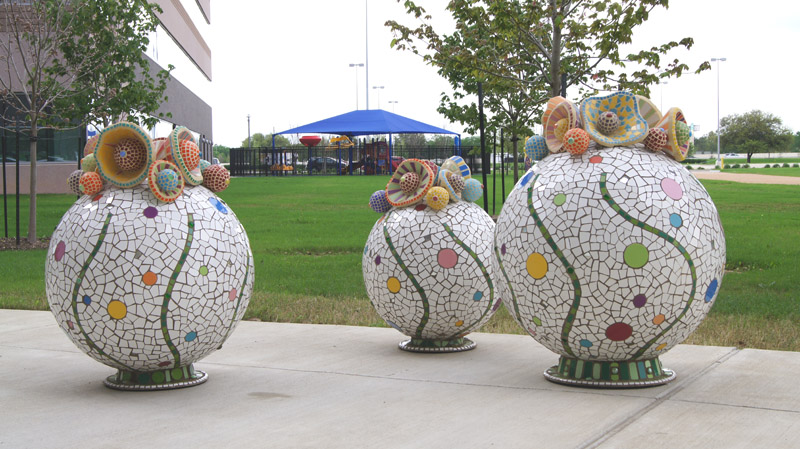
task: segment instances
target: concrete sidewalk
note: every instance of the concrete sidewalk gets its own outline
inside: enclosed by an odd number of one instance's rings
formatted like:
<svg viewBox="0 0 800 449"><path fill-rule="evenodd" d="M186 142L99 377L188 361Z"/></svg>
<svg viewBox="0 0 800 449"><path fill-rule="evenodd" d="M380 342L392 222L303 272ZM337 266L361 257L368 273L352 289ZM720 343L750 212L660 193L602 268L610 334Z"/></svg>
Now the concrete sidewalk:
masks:
<svg viewBox="0 0 800 449"><path fill-rule="evenodd" d="M561 386L546 381L541 373L558 359L528 336L477 333L470 336L479 346L473 351L451 354L413 354L396 349L403 336L393 329L314 325L242 322L222 349L194 365L209 374L209 382L193 388L156 392L121 392L105 388L101 381L115 371L82 354L57 326L50 312L0 310L0 448L215 448L370 447L393 448L658 448L800 448L800 353L681 345L661 357L665 367L675 370L679 378L665 386L636 390L594 390Z"/></svg>

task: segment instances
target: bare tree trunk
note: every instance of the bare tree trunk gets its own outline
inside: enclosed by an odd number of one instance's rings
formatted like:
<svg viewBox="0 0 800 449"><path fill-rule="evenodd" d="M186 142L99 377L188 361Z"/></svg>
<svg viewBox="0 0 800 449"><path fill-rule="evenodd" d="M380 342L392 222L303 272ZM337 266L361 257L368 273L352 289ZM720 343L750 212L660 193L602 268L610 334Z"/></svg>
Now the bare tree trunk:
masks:
<svg viewBox="0 0 800 449"><path fill-rule="evenodd" d="M32 244L37 241L36 227L37 198L36 194L37 184L37 140L38 132L36 120L32 119L31 123L30 148L30 179L29 194L30 198L29 209L28 236L28 242Z"/></svg>
<svg viewBox="0 0 800 449"><path fill-rule="evenodd" d="M518 138L514 131L511 138L513 151L513 161L514 181L515 185L519 179L518 154L518 148L517 144Z"/></svg>
<svg viewBox="0 0 800 449"><path fill-rule="evenodd" d="M561 40L562 42L561 25L557 22L557 18L560 12L554 0L551 0L552 16L551 15L552 29L552 50L550 64L550 84L551 88L550 97L560 96L561 92Z"/></svg>

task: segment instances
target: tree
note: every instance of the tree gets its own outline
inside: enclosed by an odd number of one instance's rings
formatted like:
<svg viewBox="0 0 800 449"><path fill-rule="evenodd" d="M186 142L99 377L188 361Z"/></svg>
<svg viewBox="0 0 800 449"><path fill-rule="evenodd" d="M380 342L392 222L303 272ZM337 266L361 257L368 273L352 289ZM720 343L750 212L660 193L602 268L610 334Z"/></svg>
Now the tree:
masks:
<svg viewBox="0 0 800 449"><path fill-rule="evenodd" d="M800 131L799 131L794 135L793 139L792 150L794 152L800 152Z"/></svg>
<svg viewBox="0 0 800 449"><path fill-rule="evenodd" d="M226 146L215 144L212 149L213 157L218 158L221 162L230 163L230 148Z"/></svg>
<svg viewBox="0 0 800 449"><path fill-rule="evenodd" d="M396 138L396 147L415 148L421 148L426 147L427 143L426 138L424 134L399 134Z"/></svg>
<svg viewBox="0 0 800 449"><path fill-rule="evenodd" d="M91 2L76 2L68 0L42 0L27 2L0 0L0 94L6 106L2 112L6 119L26 119L30 145L30 195L28 239L31 243L36 241L37 136L41 127L61 128L80 126L101 117L123 114L153 114L160 101L165 86L163 75L159 84L148 78L148 70L139 70L139 78L130 76L129 68L146 68L142 52L149 42L147 34L155 29L157 22L153 12L157 6L142 0L95 0Z"/></svg>
<svg viewBox="0 0 800 449"><path fill-rule="evenodd" d="M752 155L756 153L779 152L789 151L793 138L791 131L784 127L781 119L771 114L756 110L740 115L730 115L723 118L720 123L720 131L721 145L728 151L747 153L747 162L750 163Z"/></svg>
<svg viewBox="0 0 800 449"><path fill-rule="evenodd" d="M717 148L717 136L716 132L712 131L706 135L695 139L695 145L694 145L696 152L701 153L712 153L716 154Z"/></svg>
<svg viewBox="0 0 800 449"><path fill-rule="evenodd" d="M242 142L241 147L246 148L250 147L255 148L272 148L272 134L255 133L250 136L250 145L248 145L248 140L246 137ZM275 147L286 147L290 146L290 142L288 138L283 135L275 135Z"/></svg>
<svg viewBox="0 0 800 449"><path fill-rule="evenodd" d="M644 23L655 7L668 7L668 0L587 1L451 0L447 8L456 23L456 31L450 35L439 35L432 26L425 9L408 0L405 9L420 22L415 29L390 20L386 24L394 33L393 46L400 50L410 50L438 69L439 74L448 80L454 90L453 99L443 93L438 110L446 116L467 126L467 132L474 133L478 125L478 112L474 100L466 97L476 95L480 81L485 95L485 106L492 115L487 121L487 129L504 128L511 136L515 157L520 136L531 135L530 123L540 116L543 104L551 97L563 94L565 86L578 85L582 96L602 90L622 89L648 95L648 86L662 79L680 75L690 68L676 59L662 62L662 57L677 47L691 48L694 40L686 38L625 55L620 54L620 46L631 43L634 29ZM703 62L695 72L710 68L709 62ZM515 179L519 175L515 164Z"/></svg>

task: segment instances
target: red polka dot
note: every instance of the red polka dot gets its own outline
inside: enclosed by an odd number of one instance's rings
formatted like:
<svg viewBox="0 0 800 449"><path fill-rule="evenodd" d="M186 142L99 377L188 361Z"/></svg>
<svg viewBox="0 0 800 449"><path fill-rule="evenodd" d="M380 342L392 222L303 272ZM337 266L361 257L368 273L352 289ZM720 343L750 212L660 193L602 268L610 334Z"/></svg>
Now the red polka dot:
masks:
<svg viewBox="0 0 800 449"><path fill-rule="evenodd" d="M236 299L237 295L237 291L234 287L229 293L229 299L230 301L234 301Z"/></svg>
<svg viewBox="0 0 800 449"><path fill-rule="evenodd" d="M592 156L589 160L590 163L598 163L602 162L603 158L600 156L598 155L594 155L596 156Z"/></svg>
<svg viewBox="0 0 800 449"><path fill-rule="evenodd" d="M57 245L57 246L54 253L54 257L56 261L60 261L63 257L65 253L65 250L66 246L64 241L60 241Z"/></svg>
<svg viewBox="0 0 800 449"><path fill-rule="evenodd" d="M453 249L447 248L439 251L438 256L438 262L440 266L447 269L452 268L457 264L458 260L458 255Z"/></svg>
<svg viewBox="0 0 800 449"><path fill-rule="evenodd" d="M415 208L416 211L424 211L427 206L424 204L418 204Z"/></svg>
<svg viewBox="0 0 800 449"><path fill-rule="evenodd" d="M607 328L605 333L607 338L613 341L623 341L631 336L633 331L631 326L625 323L619 322L612 325Z"/></svg>

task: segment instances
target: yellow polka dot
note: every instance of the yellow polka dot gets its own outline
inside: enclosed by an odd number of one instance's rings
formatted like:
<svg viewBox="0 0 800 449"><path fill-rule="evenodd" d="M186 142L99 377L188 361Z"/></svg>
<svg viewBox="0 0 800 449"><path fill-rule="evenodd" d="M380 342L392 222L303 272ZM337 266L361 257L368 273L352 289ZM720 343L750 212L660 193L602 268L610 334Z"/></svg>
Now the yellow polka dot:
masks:
<svg viewBox="0 0 800 449"><path fill-rule="evenodd" d="M664 322L665 318L666 317L662 314L660 314L655 317L654 317L652 321L655 325L659 325Z"/></svg>
<svg viewBox="0 0 800 449"><path fill-rule="evenodd" d="M659 351L663 350L667 345L666 343L662 343L656 347L656 350Z"/></svg>
<svg viewBox="0 0 800 449"><path fill-rule="evenodd" d="M111 318L119 320L125 317L127 313L127 309L124 303L118 300L112 300L107 307L107 311Z"/></svg>
<svg viewBox="0 0 800 449"><path fill-rule="evenodd" d="M543 278L546 274L548 270L548 266L547 262L542 254L538 253L532 253L528 258L526 264L527 270L530 276L531 276L535 279L539 279Z"/></svg>
<svg viewBox="0 0 800 449"><path fill-rule="evenodd" d="M393 277L392 277L387 280L387 287L391 293L398 293L400 290L401 286L400 282L397 278Z"/></svg>
<svg viewBox="0 0 800 449"><path fill-rule="evenodd" d="M464 323L464 321L463 320L459 320L454 324L458 327L462 326Z"/></svg>

